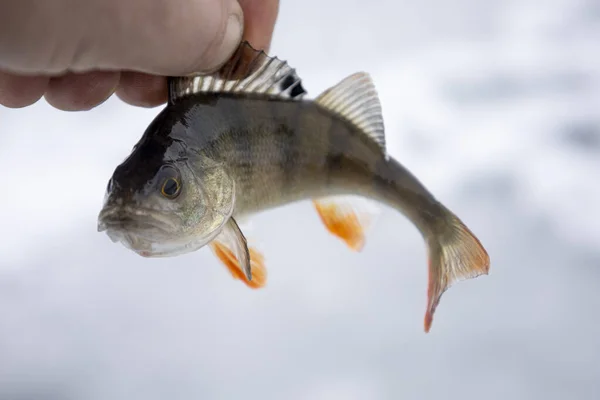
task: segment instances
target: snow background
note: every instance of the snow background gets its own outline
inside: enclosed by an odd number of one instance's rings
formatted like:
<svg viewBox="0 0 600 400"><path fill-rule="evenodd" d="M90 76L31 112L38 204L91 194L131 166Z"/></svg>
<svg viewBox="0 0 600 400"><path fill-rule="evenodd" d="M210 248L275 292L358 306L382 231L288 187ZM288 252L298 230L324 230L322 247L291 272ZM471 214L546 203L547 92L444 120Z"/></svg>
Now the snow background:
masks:
<svg viewBox="0 0 600 400"><path fill-rule="evenodd" d="M595 185L600 165L600 3L596 0L509 1L443 0L404 1L283 1L271 53L287 60L297 69L311 98L356 70L370 71L381 96L390 151L477 234L492 258L491 275L455 285L444 295L429 335L422 331L427 277L425 247L416 229L403 216L385 208L362 253L356 255L327 233L307 201L254 217L250 236L259 241L269 266L268 288L253 292L232 278L207 249L174 259L142 259L95 231L106 183L116 165L122 161L159 109L136 109L113 99L87 113L66 113L52 109L43 101L23 110L0 109L0 170L2 176L0 262L0 399L291 399L600 399L600 250L600 185Z"/></svg>

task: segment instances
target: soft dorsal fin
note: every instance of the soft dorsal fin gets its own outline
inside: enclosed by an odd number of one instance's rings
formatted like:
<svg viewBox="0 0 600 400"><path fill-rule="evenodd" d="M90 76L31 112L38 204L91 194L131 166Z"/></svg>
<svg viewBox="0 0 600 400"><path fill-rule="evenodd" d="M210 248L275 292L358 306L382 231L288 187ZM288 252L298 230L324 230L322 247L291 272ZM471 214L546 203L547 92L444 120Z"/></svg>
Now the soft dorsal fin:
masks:
<svg viewBox="0 0 600 400"><path fill-rule="evenodd" d="M326 90L315 99L316 102L327 109L340 115L347 119L380 145L381 148L385 153L386 149L384 126L381 105L373 82L369 74L365 72L359 72L349 76L334 86Z"/></svg>
<svg viewBox="0 0 600 400"><path fill-rule="evenodd" d="M173 77L169 79L169 102L172 103L185 96L198 93L223 93L227 92L264 94L289 99L301 99L306 92L301 83L301 79L297 75L294 69L289 66L286 61L281 60L276 57L270 57L264 51L254 49L247 41L243 41L229 60L218 70L209 74L200 74L182 77Z"/></svg>

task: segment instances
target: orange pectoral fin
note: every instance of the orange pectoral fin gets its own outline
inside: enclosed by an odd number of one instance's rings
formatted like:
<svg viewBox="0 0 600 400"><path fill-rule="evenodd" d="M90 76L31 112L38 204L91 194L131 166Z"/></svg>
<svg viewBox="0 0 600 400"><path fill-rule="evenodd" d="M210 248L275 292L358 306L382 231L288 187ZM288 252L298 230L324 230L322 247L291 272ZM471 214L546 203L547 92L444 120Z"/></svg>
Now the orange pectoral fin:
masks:
<svg viewBox="0 0 600 400"><path fill-rule="evenodd" d="M264 256L259 252L253 248L249 248L251 269L252 271L252 281L248 280L238 259L230 248L224 243L214 239L209 245L213 252L226 267L235 279L238 279L242 281L249 287L255 289L261 288L266 285L267 273L264 263Z"/></svg>
<svg viewBox="0 0 600 400"><path fill-rule="evenodd" d="M372 223L372 213L362 209L349 201L340 200L335 198L325 198L312 201L323 223L330 233L344 241L348 247L355 251L361 251L365 243L367 230Z"/></svg>

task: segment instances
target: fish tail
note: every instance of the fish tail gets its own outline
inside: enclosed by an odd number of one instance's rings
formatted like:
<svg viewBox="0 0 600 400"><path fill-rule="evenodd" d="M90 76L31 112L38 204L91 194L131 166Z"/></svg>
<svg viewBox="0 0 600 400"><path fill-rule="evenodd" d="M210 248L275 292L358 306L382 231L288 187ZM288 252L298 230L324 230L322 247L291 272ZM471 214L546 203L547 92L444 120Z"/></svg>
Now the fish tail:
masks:
<svg viewBox="0 0 600 400"><path fill-rule="evenodd" d="M427 242L429 263L428 278L427 305L424 321L425 332L429 332L432 324L433 316L443 293L455 283L464 280L474 278L481 275L487 275L490 267L489 255L476 237L455 214L444 208L442 214L446 216L437 220L431 232L425 236Z"/></svg>

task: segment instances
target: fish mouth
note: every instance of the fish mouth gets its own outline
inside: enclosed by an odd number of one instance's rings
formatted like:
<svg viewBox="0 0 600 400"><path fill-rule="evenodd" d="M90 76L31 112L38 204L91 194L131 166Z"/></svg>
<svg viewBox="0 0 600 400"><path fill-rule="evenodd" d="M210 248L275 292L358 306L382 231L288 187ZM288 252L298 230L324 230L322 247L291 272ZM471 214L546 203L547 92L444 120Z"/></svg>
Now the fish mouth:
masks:
<svg viewBox="0 0 600 400"><path fill-rule="evenodd" d="M131 206L115 206L103 208L98 217L98 232L105 232L113 243L120 243L144 258L169 257L194 251L212 240L221 230L220 228L206 234L187 234L182 230L181 221L177 214L164 212L156 209L140 208L135 208Z"/></svg>
<svg viewBox="0 0 600 400"><path fill-rule="evenodd" d="M156 210L140 208L124 207L109 207L102 210L98 217L98 232L111 231L121 231L141 233L150 231L164 233L172 232L178 228L173 214L169 214Z"/></svg>

